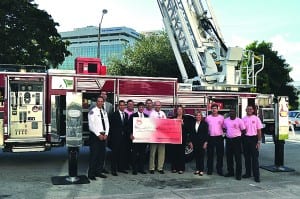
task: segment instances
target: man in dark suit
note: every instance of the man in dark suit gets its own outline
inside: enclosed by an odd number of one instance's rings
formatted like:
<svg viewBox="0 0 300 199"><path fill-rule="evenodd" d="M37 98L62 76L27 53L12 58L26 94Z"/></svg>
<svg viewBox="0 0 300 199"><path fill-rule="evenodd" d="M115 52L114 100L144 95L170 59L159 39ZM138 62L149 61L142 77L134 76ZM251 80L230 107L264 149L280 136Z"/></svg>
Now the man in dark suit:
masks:
<svg viewBox="0 0 300 199"><path fill-rule="evenodd" d="M103 98L104 99L104 103L103 107L105 111L106 111L109 116L113 113L113 105L109 102L107 100L107 92L102 90L100 94Z"/></svg>
<svg viewBox="0 0 300 199"><path fill-rule="evenodd" d="M110 140L112 151L111 169L112 175L117 176L117 171L124 173L129 173L125 170L127 159L126 161L126 156L128 148L128 141L129 137L128 130L127 124L128 126L128 114L124 111L126 107L125 106L125 101L120 99L119 104L119 109L113 113L112 114L109 119L110 125L109 136L110 134Z"/></svg>
<svg viewBox="0 0 300 199"><path fill-rule="evenodd" d="M146 143L133 143L132 146L132 166L133 172L132 170L133 175L137 175L137 172L139 172L143 174L146 174L145 170L144 172L145 157L145 153ZM149 116L145 114L144 113L144 104L143 102L139 102L137 105L138 107L138 111L130 116L129 123L129 133L131 133L130 137L131 137L132 141L134 139L133 134L133 119L134 117L141 118L145 118Z"/></svg>

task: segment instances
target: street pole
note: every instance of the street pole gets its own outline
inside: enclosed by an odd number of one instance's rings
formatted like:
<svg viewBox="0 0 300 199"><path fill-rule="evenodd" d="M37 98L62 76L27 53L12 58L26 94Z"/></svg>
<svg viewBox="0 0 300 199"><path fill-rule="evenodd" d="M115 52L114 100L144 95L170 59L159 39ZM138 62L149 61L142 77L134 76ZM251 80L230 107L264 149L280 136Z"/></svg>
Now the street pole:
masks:
<svg viewBox="0 0 300 199"><path fill-rule="evenodd" d="M100 40L101 30L101 26L103 18L104 15L108 12L107 9L103 9L102 12L102 14L98 29L98 38L97 53L97 58L100 58Z"/></svg>

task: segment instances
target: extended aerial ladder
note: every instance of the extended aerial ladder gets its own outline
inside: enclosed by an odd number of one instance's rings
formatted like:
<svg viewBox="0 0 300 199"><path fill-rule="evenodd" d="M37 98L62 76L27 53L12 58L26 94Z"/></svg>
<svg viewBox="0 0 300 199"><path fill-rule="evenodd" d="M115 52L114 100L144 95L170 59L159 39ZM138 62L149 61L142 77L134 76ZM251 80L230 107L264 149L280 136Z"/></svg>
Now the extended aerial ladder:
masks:
<svg viewBox="0 0 300 199"><path fill-rule="evenodd" d="M264 56L255 56L253 52L245 50L239 47L235 47L227 48L224 41L215 17L209 0L157 0L161 11L166 31L168 35L184 82L194 83L197 82L202 86L207 87L211 86L224 88L255 87L257 74L263 69ZM183 61L181 53L187 54L197 73L197 77L189 78L185 67Z"/></svg>

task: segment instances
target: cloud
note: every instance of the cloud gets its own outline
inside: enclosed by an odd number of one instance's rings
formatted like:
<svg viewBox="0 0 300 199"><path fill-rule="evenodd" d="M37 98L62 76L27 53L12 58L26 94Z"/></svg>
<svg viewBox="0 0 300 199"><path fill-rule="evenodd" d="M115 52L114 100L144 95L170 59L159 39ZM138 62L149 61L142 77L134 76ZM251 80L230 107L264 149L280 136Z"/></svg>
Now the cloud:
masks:
<svg viewBox="0 0 300 199"><path fill-rule="evenodd" d="M286 63L290 65L293 69L290 75L294 80L295 81L300 81L300 42L294 42L290 41L288 35L277 35L273 37L269 40L273 43L273 50L274 50L278 51L278 55L281 55L286 61Z"/></svg>
<svg viewBox="0 0 300 199"><path fill-rule="evenodd" d="M253 42L252 40L248 39L235 35L231 35L231 36L228 41L229 41L227 45L229 47L234 47L238 46L243 48L247 47L245 46Z"/></svg>

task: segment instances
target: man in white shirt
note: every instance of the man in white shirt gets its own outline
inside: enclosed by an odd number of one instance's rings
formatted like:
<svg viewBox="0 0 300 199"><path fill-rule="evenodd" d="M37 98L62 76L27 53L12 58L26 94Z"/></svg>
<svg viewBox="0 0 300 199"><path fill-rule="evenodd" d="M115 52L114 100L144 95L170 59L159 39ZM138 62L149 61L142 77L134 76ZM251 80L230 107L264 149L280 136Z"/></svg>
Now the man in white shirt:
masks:
<svg viewBox="0 0 300 199"><path fill-rule="evenodd" d="M159 173L164 174L163 165L164 167L165 155L165 144L161 144L151 143L150 146L150 151L149 168L149 172L152 174L154 174L155 166L155 157L156 151L158 154L158 161L157 169ZM161 105L160 101L156 101L155 103L154 101L154 109L151 113L149 117L152 118L162 118L166 119L167 118L164 112L162 111L161 110Z"/></svg>
<svg viewBox="0 0 300 199"><path fill-rule="evenodd" d="M101 90L100 95L104 100L103 106L102 107L106 112L108 115L109 117L113 112L113 105L109 102L107 100L107 93L106 91L102 91ZM92 102L89 108L89 110L90 110L96 106L96 103L94 102Z"/></svg>
<svg viewBox="0 0 300 199"><path fill-rule="evenodd" d="M104 165L106 140L109 132L109 124L108 115L104 109L103 111L103 107L104 101L103 97L99 96L97 99L96 106L92 108L89 112L88 117L88 121L90 133L90 152L89 167L88 176L90 180L96 180L95 176L96 177L106 178L106 177L103 173L102 175Z"/></svg>

